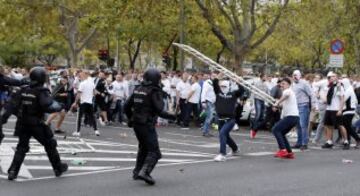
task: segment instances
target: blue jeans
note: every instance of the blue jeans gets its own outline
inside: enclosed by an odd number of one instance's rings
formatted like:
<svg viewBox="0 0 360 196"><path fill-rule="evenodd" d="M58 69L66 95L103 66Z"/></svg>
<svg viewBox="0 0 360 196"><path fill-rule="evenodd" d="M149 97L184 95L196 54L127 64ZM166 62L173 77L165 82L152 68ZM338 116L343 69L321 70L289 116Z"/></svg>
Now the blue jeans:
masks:
<svg viewBox="0 0 360 196"><path fill-rule="evenodd" d="M121 123L122 123L124 119L123 118L124 111L123 110L123 106L124 102L121 100L117 100L116 103L115 109L112 110L111 115L111 120L115 121L115 118L117 114L118 116L118 122Z"/></svg>
<svg viewBox="0 0 360 196"><path fill-rule="evenodd" d="M252 128L255 132L256 131L263 126L265 122L264 121L265 108L265 104L264 101L256 98L254 99L255 109L255 117L254 122Z"/></svg>
<svg viewBox="0 0 360 196"><path fill-rule="evenodd" d="M206 102L206 108L205 113L206 111L206 117L203 128L203 133L205 134L209 133L211 124L214 117L215 110L215 106L214 104L210 102Z"/></svg>
<svg viewBox="0 0 360 196"><path fill-rule="evenodd" d="M295 116L287 116L285 117L276 123L272 129L272 133L273 133L277 141L280 150L281 149L287 149L288 153L292 151L288 141L286 137L286 134L294 127L299 123L299 117Z"/></svg>
<svg viewBox="0 0 360 196"><path fill-rule="evenodd" d="M233 151L237 151L238 150L238 146L236 144L230 136L230 133L233 128L235 124L235 119L230 119L228 120L219 120L218 123L219 136L220 146L220 152L222 155L226 155L226 145L229 145L230 147Z"/></svg>
<svg viewBox="0 0 360 196"><path fill-rule="evenodd" d="M298 105L299 115L299 122L297 125L297 133L298 137L296 145L307 145L308 143L308 130L309 122L310 108L309 103L304 103L306 104L300 104Z"/></svg>

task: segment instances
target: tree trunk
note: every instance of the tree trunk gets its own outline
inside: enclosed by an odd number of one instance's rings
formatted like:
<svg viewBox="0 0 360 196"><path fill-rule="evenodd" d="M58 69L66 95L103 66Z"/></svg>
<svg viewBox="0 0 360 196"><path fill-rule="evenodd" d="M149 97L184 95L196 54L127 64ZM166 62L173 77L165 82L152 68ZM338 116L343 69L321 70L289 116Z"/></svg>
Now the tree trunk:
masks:
<svg viewBox="0 0 360 196"><path fill-rule="evenodd" d="M360 46L356 36L353 35L352 38L353 45L355 54L356 63L355 67L356 65L356 73L360 73Z"/></svg>
<svg viewBox="0 0 360 196"><path fill-rule="evenodd" d="M72 67L76 66L75 67L77 66L78 58L78 52L77 52L73 50L71 50L70 53L70 62L71 62L70 66Z"/></svg>
<svg viewBox="0 0 360 196"><path fill-rule="evenodd" d="M173 47L173 66L172 70L175 71L177 70L178 63L177 60L178 52L178 48L177 47Z"/></svg>
<svg viewBox="0 0 360 196"><path fill-rule="evenodd" d="M242 66L244 59L245 61L245 56L247 52L246 53L246 49L242 47L241 49L240 45L235 43L235 48L233 52L234 56L234 62L233 67L237 70L238 70L237 72L241 75L243 75L243 71Z"/></svg>
<svg viewBox="0 0 360 196"><path fill-rule="evenodd" d="M225 46L222 45L222 48L217 54L216 62L219 63L220 63L221 56L225 50Z"/></svg>
<svg viewBox="0 0 360 196"><path fill-rule="evenodd" d="M127 47L129 59L130 65L129 64L130 68L130 69L134 69L137 57L139 56L141 45L143 40L142 38L137 42L134 54L132 56L132 52L131 49L134 42L133 40L129 40L128 45L128 49Z"/></svg>

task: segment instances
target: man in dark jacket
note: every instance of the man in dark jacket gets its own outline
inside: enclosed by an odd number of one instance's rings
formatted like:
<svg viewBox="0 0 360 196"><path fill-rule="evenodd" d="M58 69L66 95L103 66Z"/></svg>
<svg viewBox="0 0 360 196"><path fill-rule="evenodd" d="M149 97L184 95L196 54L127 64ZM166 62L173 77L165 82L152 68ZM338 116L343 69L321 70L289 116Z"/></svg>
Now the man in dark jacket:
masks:
<svg viewBox="0 0 360 196"><path fill-rule="evenodd" d="M243 95L245 91L243 87L239 85L238 90L230 92L230 80L223 80L219 82L216 78L213 82L215 95L216 95L215 109L218 116L218 125L220 145L220 153L213 159L216 161L226 161L226 145L229 145L232 150L231 155L235 156L239 153L238 147L231 137L230 133L233 128L235 124L235 119L237 99Z"/></svg>
<svg viewBox="0 0 360 196"><path fill-rule="evenodd" d="M43 87L46 80L47 74L45 69L41 67L34 67L30 73L30 85L22 88L19 92L18 96L16 96L17 107L16 112L18 118L15 129L16 133L19 137L19 139L14 157L8 172L8 179L12 180L16 179L21 166L29 149L29 142L31 137L34 137L38 142L44 146L46 152L55 174L57 177L59 176L68 169L67 164L61 163L59 154L56 148L57 142L54 138L51 130L44 122L44 113L60 112L63 107L51 98L49 89Z"/></svg>
<svg viewBox="0 0 360 196"><path fill-rule="evenodd" d="M161 156L155 125L157 121L157 116L164 118L175 120L175 116L164 111L163 93L160 87L160 82L161 76L159 71L155 69L150 69L145 72L143 77L144 81L140 85L136 87L133 93L126 102L124 108L129 121L128 122L129 127L133 127L137 138L139 142L139 146L135 168L133 171L133 179L135 180L139 179L144 181L150 185L155 185L155 180L150 175Z"/></svg>
<svg viewBox="0 0 360 196"><path fill-rule="evenodd" d="M25 82L11 78L4 75L4 71L3 67L0 66L0 90L2 91L6 89L6 86L19 86L23 84ZM4 135L2 131L2 123L0 123L0 145L4 137ZM1 118L2 113L1 111L3 106L1 102L0 105L0 120Z"/></svg>

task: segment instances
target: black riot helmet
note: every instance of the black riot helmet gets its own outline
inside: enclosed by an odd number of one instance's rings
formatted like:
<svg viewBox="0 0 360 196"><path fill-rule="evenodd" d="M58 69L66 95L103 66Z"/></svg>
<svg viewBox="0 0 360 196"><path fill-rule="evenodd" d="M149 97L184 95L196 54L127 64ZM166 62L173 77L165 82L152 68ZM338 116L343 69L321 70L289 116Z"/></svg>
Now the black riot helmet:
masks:
<svg viewBox="0 0 360 196"><path fill-rule="evenodd" d="M46 82L47 76L47 71L42 67L35 67L30 70L30 84L34 86L37 85L41 86Z"/></svg>
<svg viewBox="0 0 360 196"><path fill-rule="evenodd" d="M143 78L145 83L148 84L155 86L159 86L160 84L161 76L160 72L156 69L155 68L151 68L149 69L144 73Z"/></svg>

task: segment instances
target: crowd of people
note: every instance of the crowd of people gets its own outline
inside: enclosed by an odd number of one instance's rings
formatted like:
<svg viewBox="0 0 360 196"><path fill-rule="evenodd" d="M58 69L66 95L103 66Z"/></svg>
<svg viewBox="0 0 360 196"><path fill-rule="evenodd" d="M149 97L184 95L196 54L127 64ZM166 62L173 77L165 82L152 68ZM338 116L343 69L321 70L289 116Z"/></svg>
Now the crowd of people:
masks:
<svg viewBox="0 0 360 196"><path fill-rule="evenodd" d="M215 71L201 72L183 72L177 71L171 72L161 71L161 77L162 99L164 103L164 110L178 115L176 120L169 120L158 117L157 126L165 126L172 122L182 129L187 129L191 126L201 128L203 137L213 137L211 130L213 123L218 125L220 146L219 155L215 157L216 161L226 161L226 145L230 146L234 155L238 153L238 148L229 133L239 124L245 102L248 100L252 103L255 113L250 123L250 138L255 139L258 131L262 129L271 129L278 141L280 150L275 156L283 158L294 158L291 149L307 150L309 142L319 144L325 134L325 142L321 148L332 148L335 142L343 144L343 149L349 149L352 137L355 141L355 148L360 147L360 139L356 130L360 123L354 123L354 117L359 110L360 84L359 78L351 78L346 75L339 76L333 72L329 72L325 77L320 74L306 74L304 78L300 70L295 70L292 75L287 77L273 76L262 74L253 78L253 85L257 88L270 95L278 101L273 105L267 104L263 98L250 92L226 77L221 73ZM57 77L50 77L46 84L51 91L54 99L65 106L61 112L52 113L47 116L46 124L50 126L57 117L57 121L53 126L55 133L60 134L68 132L62 128L62 123L66 115L77 112L76 130L71 135L81 137L81 126L89 126L93 128L95 135L100 136L98 122L103 126L118 124L124 126L129 122L124 112L124 105L126 101L133 93L135 87L141 84L143 77L143 71L86 70L76 69L65 69L58 72ZM28 77L29 71L25 69L16 69L4 68L4 75L20 80ZM7 102L8 91L4 88L1 93L1 102ZM287 137L297 137L296 144L290 147ZM333 142L333 129L338 129L338 138Z"/></svg>

